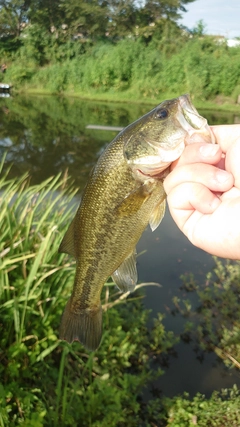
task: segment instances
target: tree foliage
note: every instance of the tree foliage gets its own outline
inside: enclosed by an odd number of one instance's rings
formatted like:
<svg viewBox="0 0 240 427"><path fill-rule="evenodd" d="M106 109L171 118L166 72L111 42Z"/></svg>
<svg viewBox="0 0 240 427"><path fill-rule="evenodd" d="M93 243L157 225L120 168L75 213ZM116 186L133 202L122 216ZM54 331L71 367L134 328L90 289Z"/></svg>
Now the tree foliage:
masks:
<svg viewBox="0 0 240 427"><path fill-rule="evenodd" d="M38 24L44 30L46 30L51 33L54 33L56 29L58 29L64 21L64 17L63 12L59 6L60 2L59 0L30 0L28 12L28 19L30 24Z"/></svg>
<svg viewBox="0 0 240 427"><path fill-rule="evenodd" d="M63 26L65 26L69 34L72 35L84 37L91 36L104 36L106 31L108 18L108 6L107 2L103 1L94 0L90 1L88 0L84 0L80 2L77 0L62 0L59 2L59 6L64 16L64 20Z"/></svg>
<svg viewBox="0 0 240 427"><path fill-rule="evenodd" d="M24 25L27 21L28 17L28 11L30 3L30 0L0 0L0 30L1 36L6 35L10 35L15 37L20 35L21 30L22 30Z"/></svg>
<svg viewBox="0 0 240 427"><path fill-rule="evenodd" d="M159 20L166 19L176 21L181 16L181 12L186 12L185 6L195 0L147 0L141 3L134 0L36 0L0 0L0 35L18 37L27 25L38 24L44 30L58 37L60 33L68 36L91 37L122 37L126 35L134 35L136 28L140 28L148 26L154 27Z"/></svg>

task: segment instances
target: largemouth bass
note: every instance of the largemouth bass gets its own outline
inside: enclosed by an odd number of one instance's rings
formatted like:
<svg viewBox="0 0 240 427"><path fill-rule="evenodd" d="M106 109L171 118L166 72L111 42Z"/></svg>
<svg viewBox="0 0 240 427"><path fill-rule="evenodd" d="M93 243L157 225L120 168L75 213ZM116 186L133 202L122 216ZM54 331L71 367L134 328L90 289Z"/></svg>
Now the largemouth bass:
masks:
<svg viewBox="0 0 240 427"><path fill-rule="evenodd" d="M76 272L73 290L62 317L60 329L60 338L71 342L78 339L88 350L96 350L100 343L102 334L102 311L100 299L102 288L110 275L121 291L133 291L137 281L136 258L136 245L148 223L152 230L156 229L164 216L166 195L163 186L163 180L168 172L169 165L181 155L186 145L196 141L214 143L214 138L205 118L201 117L193 105L188 95L183 95L178 98L164 101L151 111L124 129L107 147L99 159L90 176L84 191L78 211L62 241L58 251L73 255L76 261Z"/></svg>

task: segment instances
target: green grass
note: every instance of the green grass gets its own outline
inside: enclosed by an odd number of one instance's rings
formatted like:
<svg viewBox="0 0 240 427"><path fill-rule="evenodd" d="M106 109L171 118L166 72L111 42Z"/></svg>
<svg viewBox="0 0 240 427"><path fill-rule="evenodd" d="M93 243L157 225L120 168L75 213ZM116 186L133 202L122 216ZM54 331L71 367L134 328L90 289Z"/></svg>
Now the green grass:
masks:
<svg viewBox="0 0 240 427"><path fill-rule="evenodd" d="M178 340L171 331L166 331L162 322L163 317L160 313L151 330L147 327L149 312L143 308L141 286L129 299L127 294L120 294L110 281L104 288L102 298L104 313L104 332L101 346L96 352L88 353L77 341L71 345L58 339L58 331L61 315L72 288L75 266L73 260L62 254L58 254L58 247L76 208L76 191L64 176L53 177L39 185L31 185L31 180L27 175L14 179L9 179L9 173L3 171L4 158L0 166L0 329L0 427L40 427L44 426L55 427L73 426L90 427L153 427L191 427L195 425L213 427L230 427L239 425L239 392L236 387L212 395L209 400L199 393L192 399L186 394L170 399L155 397L142 401L142 394L150 382L162 374L162 369L152 370L153 361L160 354L169 350ZM226 350L237 359L239 346L237 339L238 329L233 344L231 331L226 329L229 325L229 310L238 303L239 267L217 265L218 280L212 290L214 302L205 308L209 296L208 289L202 294L203 312L210 336L216 336L214 312L218 309L220 321L227 318L223 336L218 336L222 350ZM218 292L219 283L224 283L224 288ZM187 278L185 284L190 285Z"/></svg>
<svg viewBox="0 0 240 427"><path fill-rule="evenodd" d="M1 329L0 342L0 427L21 426L67 426L71 425L94 426L140 425L142 416L148 417L145 407L141 404L139 399L143 389L151 378L161 374L151 371L150 364L153 355L169 349L176 340L171 332L166 332L162 324L162 317L156 318L154 328L150 333L146 326L149 313L143 309L142 295L137 292L126 302L127 294L123 295L116 291L112 283L108 283L103 292L104 316L104 332L103 341L98 351L89 354L78 342L70 345L58 339L58 331L61 315L72 288L75 264L68 256L58 253L58 247L76 208L75 191L63 176L53 177L39 185L30 186L30 178L26 175L16 179L8 179L8 172L3 173L3 161L0 170L0 200L1 204L0 219L0 325Z"/></svg>

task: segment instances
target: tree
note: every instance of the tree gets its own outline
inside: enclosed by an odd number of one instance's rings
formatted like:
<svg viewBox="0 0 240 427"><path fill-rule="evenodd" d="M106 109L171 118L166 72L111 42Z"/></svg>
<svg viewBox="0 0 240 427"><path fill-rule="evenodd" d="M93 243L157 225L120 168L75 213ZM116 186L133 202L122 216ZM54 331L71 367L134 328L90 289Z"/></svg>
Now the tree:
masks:
<svg viewBox="0 0 240 427"><path fill-rule="evenodd" d="M197 22L195 27L191 30L191 33L196 36L202 37L206 32L206 25L202 19Z"/></svg>
<svg viewBox="0 0 240 427"><path fill-rule="evenodd" d="M30 0L31 4L28 15L30 22L34 24L38 24L40 26L44 29L53 34L64 22L64 14L60 7L61 0Z"/></svg>
<svg viewBox="0 0 240 427"><path fill-rule="evenodd" d="M186 12L185 4L186 5L196 0L148 0L141 2L134 0L108 0L109 17L108 28L110 35L121 37L131 34L147 34L151 37L154 33L159 31L159 28L164 26L164 23L176 23L181 16L181 12Z"/></svg>
<svg viewBox="0 0 240 427"><path fill-rule="evenodd" d="M107 28L108 33L111 37L118 36L125 36L134 33L134 29L138 23L138 19L140 8L134 0L111 0L109 3L109 18Z"/></svg>
<svg viewBox="0 0 240 427"><path fill-rule="evenodd" d="M19 36L22 29L27 21L27 14L30 4L30 0L0 0L0 36L11 36L15 37Z"/></svg>
<svg viewBox="0 0 240 427"><path fill-rule="evenodd" d="M166 22L176 24L182 12L186 11L185 5L196 0L144 0L124 0L0 0L0 36L6 35L13 38L19 37L21 32L30 24L36 24L39 29L44 33L53 34L55 41L58 37L58 42L65 43L66 39L72 39L78 36L84 39L88 38L92 40L101 37L105 37L117 39L129 36L136 36L142 34L149 39L155 34L161 35L162 29Z"/></svg>
<svg viewBox="0 0 240 427"><path fill-rule="evenodd" d="M64 16L64 22L67 26L67 29L70 35L75 35L79 34L83 37L87 37L104 36L106 32L107 25L109 14L108 3L104 0L60 0L60 8Z"/></svg>
<svg viewBox="0 0 240 427"><path fill-rule="evenodd" d="M158 21L162 18L167 18L174 21L178 20L181 16L181 12L187 12L185 5L196 0L146 0L145 4L142 9L143 14L145 17L145 23L146 19L149 25L154 23Z"/></svg>

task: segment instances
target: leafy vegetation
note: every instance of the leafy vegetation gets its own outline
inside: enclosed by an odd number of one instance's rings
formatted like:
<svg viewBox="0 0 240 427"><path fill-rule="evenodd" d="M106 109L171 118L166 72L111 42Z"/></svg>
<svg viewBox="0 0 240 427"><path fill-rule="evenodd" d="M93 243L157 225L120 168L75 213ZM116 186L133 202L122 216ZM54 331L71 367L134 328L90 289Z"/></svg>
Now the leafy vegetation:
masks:
<svg viewBox="0 0 240 427"><path fill-rule="evenodd" d="M189 291L194 292L198 295L199 301L199 306L195 312L187 300L183 301L176 299L174 300L178 310L190 319L186 325L185 336L190 340L195 340L203 351L215 351L218 356L222 358L227 366L231 368L240 368L240 313L239 309L240 283L240 262L227 260L223 261L215 258L216 265L213 271L207 273L205 284L198 284L192 275L183 276L184 288Z"/></svg>
<svg viewBox="0 0 240 427"><path fill-rule="evenodd" d="M1 61L7 63L7 69L3 76L3 80L13 85L15 89L24 91L28 90L60 94L64 93L94 98L126 100L157 100L163 93L172 97L189 91L195 99L204 101L216 99L220 102L236 103L239 94L240 82L240 47L229 48L226 42L218 37L205 35L205 25L201 19L191 31L177 24L181 13L186 11L185 6L193 0L157 1L136 2L132 0L126 2L116 1L102 2L98 1L58 0L47 1L3 0L0 4L0 49Z"/></svg>
<svg viewBox="0 0 240 427"><path fill-rule="evenodd" d="M162 373L150 370L150 363L154 355L167 351L176 341L172 333L164 330L161 315L155 322L151 333L146 326L148 313L142 306L141 293L135 293L131 299L126 302L126 294L120 296L111 283L107 284L103 293L104 321L104 334L102 344L97 352L88 354L78 342L71 345L58 340L57 333L61 315L72 286L74 274L74 264L68 257L58 254L57 250L64 232L76 206L74 199L75 191L67 184L65 178L56 177L36 186L29 185L29 179L26 175L16 180L9 179L7 173L2 173L0 183L1 210L0 215L0 323L1 327L0 350L0 425L5 427L23 424L27 426L66 426L70 425L93 426L141 425L141 419L151 420L152 415L141 402L141 392L149 381Z"/></svg>
<svg viewBox="0 0 240 427"><path fill-rule="evenodd" d="M240 420L240 414L239 410L240 400L240 393L236 386L231 389L223 389L220 393L216 392L213 393L210 399L205 399L205 395L197 394L193 399L189 399L189 395L186 393L181 397L177 397L173 399L166 399L164 403L167 410L167 427L192 427L196 426L201 427L235 427L239 426Z"/></svg>
<svg viewBox="0 0 240 427"><path fill-rule="evenodd" d="M136 26L142 28L150 25L154 27L159 21L164 18L174 22L179 18L181 13L186 11L185 6L195 0L164 0L158 1L148 0L142 3L131 0L124 2L120 0L108 0L107 2L96 0L89 1L85 0L81 1L75 0L1 0L0 5L0 26L1 36L19 36L28 23L38 25L44 31L64 40L72 36L80 35L88 38L105 37L109 35L112 37L120 37L131 34L135 31Z"/></svg>
<svg viewBox="0 0 240 427"><path fill-rule="evenodd" d="M57 332L61 315L72 286L75 265L67 256L57 254L58 246L76 207L75 199L76 191L64 177L57 176L34 186L27 174L14 180L1 162L0 172L0 327L0 427L23 425L31 427L79 425L83 426L136 427L191 427L195 426L230 427L239 425L239 392L237 387L214 394L208 399L199 394L192 398L187 394L170 399L156 397L143 399L144 390L163 370L153 370L153 358L167 351L179 340L164 329L160 314L151 330L147 329L148 311L143 309L141 288L131 297L117 293L110 281L104 288L102 299L104 310L104 333L102 345L97 352L87 353L78 342L72 345L59 341ZM114 1L109 2L68 0L2 0L0 4L0 47L1 61L7 63L7 70L2 76L2 80L13 84L16 89L43 91L60 94L65 93L107 99L160 100L163 93L171 96L190 91L194 99L236 102L240 89L240 48L230 48L216 39L205 35L202 21L190 32L177 24L179 14L191 0L147 1L143 3ZM228 368L240 369L239 325L240 263L216 261L216 269L208 274L203 286L198 285L192 276L183 278L185 289L197 292L200 303L198 310L193 311L189 302L175 299L176 306L188 320L183 338L193 340L202 351L215 351ZM24 150L29 149L30 154L43 144L39 131L47 112L51 120L45 144L55 139L54 123L61 132L56 151L61 155L61 144L70 144L70 135L77 136L88 121L86 106L79 110L64 102L40 101L37 112L29 107L29 100L14 103L9 113L7 100L1 112L10 135L17 116L22 120L21 142ZM21 115L24 109L28 110L28 122L34 140L30 147L24 124L27 114ZM83 117L78 128L74 127L75 116ZM95 147L89 168L94 161L99 146ZM66 116L74 119L65 120L65 113L68 108L72 112ZM4 139L5 126L0 133ZM81 144L89 144L88 137Z"/></svg>
<svg viewBox="0 0 240 427"><path fill-rule="evenodd" d="M214 392L209 400L199 393L191 399L188 394L170 399L156 396L147 401L142 399L143 390L151 381L162 374L161 369L153 369L152 360L160 354L168 351L178 340L172 333L165 330L162 321L162 314L155 319L153 328L149 330L146 325L149 312L143 309L142 296L140 289L127 299L127 294L118 294L110 281L106 284L102 297L104 312L104 335L100 349L93 353L87 353L78 342L71 345L58 340L57 333L60 317L71 289L74 275L74 263L66 256L57 252L58 246L76 207L75 191L64 177L51 178L39 185L30 185L30 178L25 175L17 179L9 179L9 172L3 172L2 162L0 180L0 199L1 203L0 222L0 321L1 328L0 347L0 427L23 425L31 427L76 425L102 427L106 425L113 427L133 426L184 427L202 426L215 427L240 425L239 413L240 395L236 386L220 393ZM185 289L192 290L197 289L202 302L197 314L199 324L197 334L204 349L215 349L229 364L239 367L235 362L239 360L239 280L240 272L239 263L222 263L217 260L215 272L208 274L204 291L198 289L193 277L184 277ZM186 333L194 333L189 327Z"/></svg>
<svg viewBox="0 0 240 427"><path fill-rule="evenodd" d="M214 351L224 362L228 369L240 369L240 341L239 337L240 317L239 305L240 285L240 261L221 260L215 257L215 267L212 272L207 273L205 282L201 284L197 283L192 273L182 277L184 291L196 293L200 302L196 310L192 307L189 299L174 298L174 303L177 311L181 313L186 319L185 330L182 336L185 342L194 342L197 353ZM200 426L225 427L236 426L240 425L240 414L239 410L240 396L238 388L234 385L232 389L225 389L220 392L214 392L209 400L199 393L192 400L187 393L182 396L164 400L164 406L167 411L168 426L175 427L181 426L191 427L195 425Z"/></svg>
<svg viewBox="0 0 240 427"><path fill-rule="evenodd" d="M211 100L221 96L231 103L235 103L239 94L240 80L240 48L229 48L224 44L218 44L209 35L203 38L195 37L187 40L181 36L175 44L177 34L175 30L170 38L154 39L147 45L141 38L120 40L116 43L106 42L98 42L81 52L81 46L77 41L56 49L41 38L41 46L30 38L26 37L22 46L12 59L4 76L4 80L10 82L17 88L23 90L34 90L52 93L65 93L91 97L100 95L105 99L113 98L139 100L159 100L163 93L173 97L177 94L189 92L195 100Z"/></svg>

